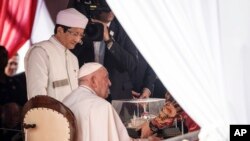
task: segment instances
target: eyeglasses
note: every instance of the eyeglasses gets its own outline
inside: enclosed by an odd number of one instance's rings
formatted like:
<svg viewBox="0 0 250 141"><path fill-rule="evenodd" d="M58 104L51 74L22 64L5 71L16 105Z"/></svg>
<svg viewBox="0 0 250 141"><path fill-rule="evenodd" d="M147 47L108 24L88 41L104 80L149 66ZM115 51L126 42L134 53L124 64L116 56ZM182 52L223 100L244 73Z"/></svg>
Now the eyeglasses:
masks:
<svg viewBox="0 0 250 141"><path fill-rule="evenodd" d="M77 32L75 32L68 30L66 31L72 36L76 37L80 37L82 39L84 36L85 35Z"/></svg>

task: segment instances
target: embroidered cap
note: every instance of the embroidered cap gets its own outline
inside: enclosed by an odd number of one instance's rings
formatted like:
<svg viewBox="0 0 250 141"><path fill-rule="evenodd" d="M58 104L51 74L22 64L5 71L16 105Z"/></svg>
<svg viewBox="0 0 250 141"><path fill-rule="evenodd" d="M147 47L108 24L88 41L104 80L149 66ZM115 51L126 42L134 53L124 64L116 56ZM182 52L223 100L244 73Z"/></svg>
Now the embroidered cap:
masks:
<svg viewBox="0 0 250 141"><path fill-rule="evenodd" d="M58 13L56 19L56 23L59 24L64 25L70 27L76 27L85 29L86 26L88 22L88 18L84 15L75 9L73 8L67 8L69 9L62 10Z"/></svg>
<svg viewBox="0 0 250 141"><path fill-rule="evenodd" d="M96 71L102 67L104 67L100 64L95 62L89 62L91 63L86 63L81 67L79 71L78 78L80 78L88 75Z"/></svg>

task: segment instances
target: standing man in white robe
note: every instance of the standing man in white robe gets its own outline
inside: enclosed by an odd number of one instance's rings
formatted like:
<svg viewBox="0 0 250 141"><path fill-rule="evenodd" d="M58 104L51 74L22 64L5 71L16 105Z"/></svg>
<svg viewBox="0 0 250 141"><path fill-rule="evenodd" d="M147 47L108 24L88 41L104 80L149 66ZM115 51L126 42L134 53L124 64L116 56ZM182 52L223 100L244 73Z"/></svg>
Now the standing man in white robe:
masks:
<svg viewBox="0 0 250 141"><path fill-rule="evenodd" d="M68 50L74 48L77 43L81 42L84 34L84 30L89 20L84 15L73 8L67 8L69 9L62 10L57 14L56 25L54 31L54 35L48 40L37 43L32 46L28 51L25 57L25 70L27 82L27 89L28 99L29 99L37 95L47 95L52 97L60 101L62 101L73 89L77 88L78 84L77 76L79 69L78 61L76 57Z"/></svg>
<svg viewBox="0 0 250 141"><path fill-rule="evenodd" d="M78 131L78 141L126 141L133 140L129 136L126 129L115 110L110 103L105 100L108 96L109 92L109 88L111 84L107 70L99 63L91 62L93 63L85 63L80 69L78 77L79 79L79 87L75 90L63 100L64 104L69 107L74 114L76 118Z"/></svg>

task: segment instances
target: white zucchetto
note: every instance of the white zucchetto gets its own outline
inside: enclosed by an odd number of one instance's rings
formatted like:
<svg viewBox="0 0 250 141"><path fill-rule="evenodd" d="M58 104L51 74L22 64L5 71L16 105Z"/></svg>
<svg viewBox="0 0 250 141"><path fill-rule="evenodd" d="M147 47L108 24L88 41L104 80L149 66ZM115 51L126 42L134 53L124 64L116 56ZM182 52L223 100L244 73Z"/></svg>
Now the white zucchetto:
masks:
<svg viewBox="0 0 250 141"><path fill-rule="evenodd" d="M104 66L100 64L95 62L91 62L89 63L85 63L80 69L78 74L78 78L80 78L88 75L96 71L102 67Z"/></svg>

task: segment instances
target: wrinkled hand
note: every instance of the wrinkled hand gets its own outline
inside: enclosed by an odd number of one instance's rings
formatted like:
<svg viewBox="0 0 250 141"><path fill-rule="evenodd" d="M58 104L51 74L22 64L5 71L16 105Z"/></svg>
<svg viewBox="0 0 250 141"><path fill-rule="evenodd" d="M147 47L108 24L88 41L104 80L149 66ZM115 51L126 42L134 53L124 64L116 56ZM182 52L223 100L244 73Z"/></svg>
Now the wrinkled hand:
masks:
<svg viewBox="0 0 250 141"><path fill-rule="evenodd" d="M147 138L153 134L153 133L150 128L149 126L149 122L145 122L141 127L141 138Z"/></svg>
<svg viewBox="0 0 250 141"><path fill-rule="evenodd" d="M144 89L140 97L141 98L149 98L151 94L149 90L148 89Z"/></svg>
<svg viewBox="0 0 250 141"><path fill-rule="evenodd" d="M141 138L147 138L148 141L159 141L163 139L161 138L160 138L156 136L158 134L152 134L154 133L150 130L149 126L149 122L145 122L141 127Z"/></svg>
<svg viewBox="0 0 250 141"><path fill-rule="evenodd" d="M150 90L146 88L145 88L141 94L137 92L132 90L132 94L133 98L141 98L139 99L149 98L151 94Z"/></svg>
<svg viewBox="0 0 250 141"><path fill-rule="evenodd" d="M132 96L135 100L135 98L139 98L140 97L140 93L136 92L132 90Z"/></svg>

